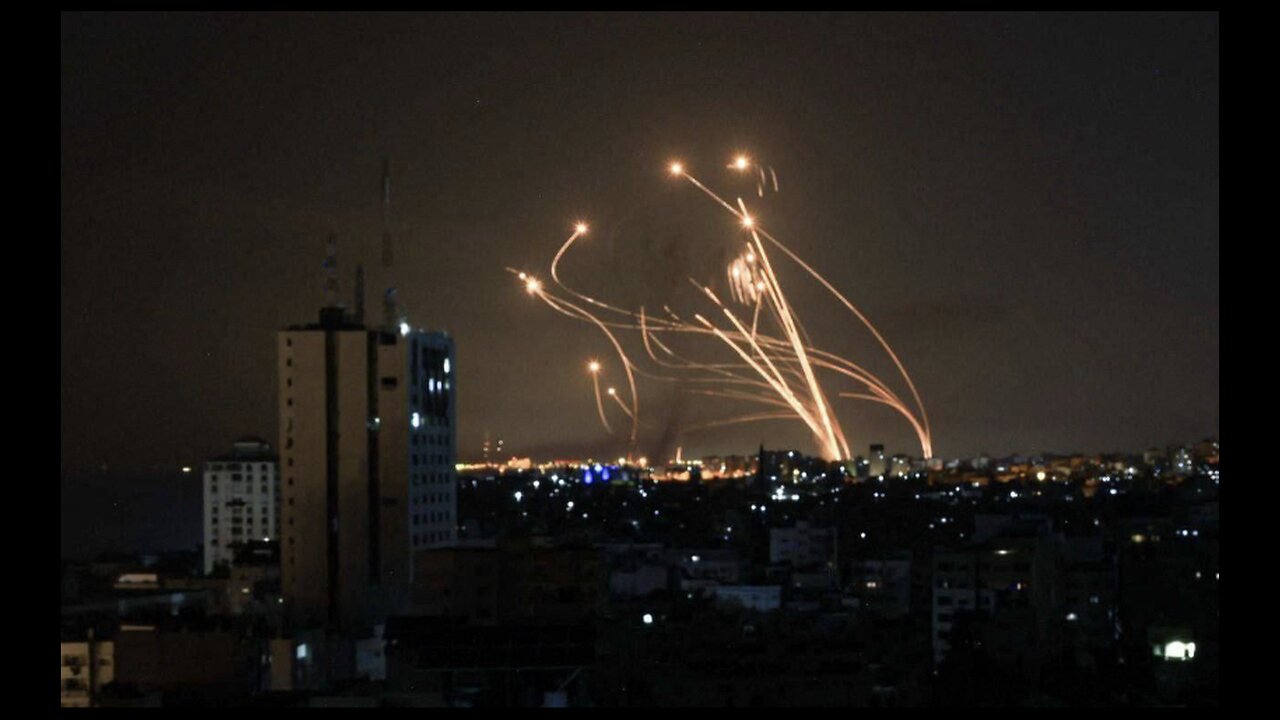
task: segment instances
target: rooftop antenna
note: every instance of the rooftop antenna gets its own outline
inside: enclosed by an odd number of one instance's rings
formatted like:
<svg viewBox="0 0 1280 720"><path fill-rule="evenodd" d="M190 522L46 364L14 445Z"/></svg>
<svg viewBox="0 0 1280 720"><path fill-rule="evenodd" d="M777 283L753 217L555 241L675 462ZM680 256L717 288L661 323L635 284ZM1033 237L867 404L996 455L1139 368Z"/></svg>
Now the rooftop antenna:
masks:
<svg viewBox="0 0 1280 720"><path fill-rule="evenodd" d="M339 286L337 274L337 244L336 235L331 233L328 238L326 256L322 266L325 272L324 286L326 306L333 307L339 305L338 296L338 290Z"/></svg>
<svg viewBox="0 0 1280 720"><path fill-rule="evenodd" d="M397 292L395 287L389 287L384 296L384 325L389 328L394 328L398 326L401 319L398 313Z"/></svg>
<svg viewBox="0 0 1280 720"><path fill-rule="evenodd" d="M383 232L382 263L384 269L390 271L393 266L394 258L392 240L390 229L390 197L391 187L389 158L384 155L383 160L382 187L383 197L382 218ZM384 296L384 326L390 328L402 327L406 319L404 314L398 306L397 291L395 285L389 285ZM387 273L389 280L391 273Z"/></svg>
<svg viewBox="0 0 1280 720"><path fill-rule="evenodd" d="M382 264L385 269L390 269L393 265L394 258L390 228L390 218L391 186L389 162L389 158L384 155L383 162L382 185L383 200L382 215L383 236L382 247Z"/></svg>
<svg viewBox="0 0 1280 720"><path fill-rule="evenodd" d="M355 296L354 300L355 314L355 320L357 324L363 325L364 321L365 305L365 290L364 271L363 264L357 264L355 271Z"/></svg>

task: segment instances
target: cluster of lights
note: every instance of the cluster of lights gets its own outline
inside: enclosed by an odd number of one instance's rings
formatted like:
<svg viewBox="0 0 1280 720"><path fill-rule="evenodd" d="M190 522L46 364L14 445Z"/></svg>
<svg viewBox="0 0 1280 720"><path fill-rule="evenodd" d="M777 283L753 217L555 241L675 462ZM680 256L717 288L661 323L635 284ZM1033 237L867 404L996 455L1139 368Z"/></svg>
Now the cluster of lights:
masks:
<svg viewBox="0 0 1280 720"><path fill-rule="evenodd" d="M789 500L795 502L800 500L800 494L792 494L788 495L780 485L779 487L775 488L772 498L775 501L780 502Z"/></svg>

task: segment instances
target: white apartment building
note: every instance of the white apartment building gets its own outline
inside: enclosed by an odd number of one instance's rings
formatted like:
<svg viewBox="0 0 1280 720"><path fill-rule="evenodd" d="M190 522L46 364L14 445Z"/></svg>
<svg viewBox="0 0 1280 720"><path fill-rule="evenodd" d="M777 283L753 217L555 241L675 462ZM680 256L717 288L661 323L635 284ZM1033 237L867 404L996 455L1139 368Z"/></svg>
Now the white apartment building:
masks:
<svg viewBox="0 0 1280 720"><path fill-rule="evenodd" d="M203 482L204 572L210 575L219 564L231 564L238 549L251 540L274 540L278 538L280 492L277 461L269 444L256 438L243 438L236 441L230 453L206 462L203 468Z"/></svg>

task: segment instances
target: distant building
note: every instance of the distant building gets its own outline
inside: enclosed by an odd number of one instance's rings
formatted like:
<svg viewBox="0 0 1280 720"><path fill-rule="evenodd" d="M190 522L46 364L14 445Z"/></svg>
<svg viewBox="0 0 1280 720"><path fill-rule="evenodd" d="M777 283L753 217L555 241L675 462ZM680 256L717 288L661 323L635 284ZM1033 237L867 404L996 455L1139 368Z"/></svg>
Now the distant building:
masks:
<svg viewBox="0 0 1280 720"><path fill-rule="evenodd" d="M1069 539L1064 552L1062 613L1065 641L1078 653L1088 653L1096 657L1105 653L1116 637L1118 601L1118 567L1114 557L1107 554L1102 538L1087 537Z"/></svg>
<svg viewBox="0 0 1280 720"><path fill-rule="evenodd" d="M231 615L241 615L255 611L274 610L280 599L279 546L277 542L256 541L249 543L238 552L231 566L227 589L227 608Z"/></svg>
<svg viewBox="0 0 1280 720"><path fill-rule="evenodd" d="M614 596L627 598L644 597L666 590L669 585L669 572L665 565L654 563L612 569L609 576L609 592Z"/></svg>
<svg viewBox="0 0 1280 720"><path fill-rule="evenodd" d="M716 585L706 588L707 592L717 601L723 604L736 605L749 610L760 612L765 612L781 609L781 586Z"/></svg>
<svg viewBox="0 0 1280 720"><path fill-rule="evenodd" d="M868 466L868 472L870 477L877 477L884 476L888 471L888 465L883 444L872 444L869 449Z"/></svg>
<svg viewBox="0 0 1280 720"><path fill-rule="evenodd" d="M712 455L708 456L703 456L700 461L701 465L701 479L715 479L723 477L726 473L726 469L723 458L717 455Z"/></svg>
<svg viewBox="0 0 1280 720"><path fill-rule="evenodd" d="M1208 438L1196 444L1193 449L1195 461L1217 466L1219 462L1219 441L1215 438Z"/></svg>
<svg viewBox="0 0 1280 720"><path fill-rule="evenodd" d="M416 554L413 590L413 615L466 618L472 623L490 625L522 618L544 620L566 620L587 617L595 611L602 587L597 550L584 547L549 547L519 541L491 546L442 548L422 551Z"/></svg>
<svg viewBox="0 0 1280 720"><path fill-rule="evenodd" d="M792 528L774 528L770 530L770 563L788 563L794 568L826 567L834 558L835 542L835 530L831 528L816 528L804 521L800 521Z"/></svg>
<svg viewBox="0 0 1280 720"><path fill-rule="evenodd" d="M608 569L608 589L610 594L616 597L628 598L645 597L668 589L671 579L670 565L664 561L664 547L659 544L644 545L628 544L606 544L598 546L603 552Z"/></svg>
<svg viewBox="0 0 1280 720"><path fill-rule="evenodd" d="M727 477L741 477L749 471L750 467L749 459L740 455L730 455L723 458L724 466L724 475Z"/></svg>
<svg viewBox="0 0 1280 720"><path fill-rule="evenodd" d="M674 567L680 580L679 586L684 591L720 584L735 584L741 581L748 564L736 550L727 548L701 549L671 548L664 553L664 560L670 567Z"/></svg>
<svg viewBox="0 0 1280 720"><path fill-rule="evenodd" d="M1179 475L1188 475L1194 470L1194 456L1191 448L1183 446L1173 448L1170 452L1170 462L1175 473Z"/></svg>
<svg viewBox="0 0 1280 720"><path fill-rule="evenodd" d="M396 327L369 328L338 306L323 307L317 324L289 328L278 333L280 436L283 485L282 582L286 609L296 624L368 630L377 618L407 609L413 570L412 553L419 549L449 545L457 539L454 343L446 334L419 331L402 322Z"/></svg>
<svg viewBox="0 0 1280 720"><path fill-rule="evenodd" d="M852 462L853 468L852 473L857 480L866 480L869 476L869 461L865 458L859 455L854 458Z"/></svg>
<svg viewBox="0 0 1280 720"><path fill-rule="evenodd" d="M768 488L776 481L781 470L780 465L780 453L767 451L762 443L756 456L755 471L755 486L760 489Z"/></svg>
<svg viewBox="0 0 1280 720"><path fill-rule="evenodd" d="M908 456L899 454L892 457L889 466L889 475L898 478L904 477L911 473L913 469L911 458Z"/></svg>
<svg viewBox="0 0 1280 720"><path fill-rule="evenodd" d="M1019 666L1030 666L1041 660L1047 646L1048 632L1060 609L1058 568L1053 536L1011 533L966 548L936 552L933 559L934 580L932 616L934 661L941 664L958 641L955 635L960 619L966 620L964 641L978 643L994 656L1007 658ZM988 633L979 638L973 634L978 620L984 621L981 631Z"/></svg>
<svg viewBox="0 0 1280 720"><path fill-rule="evenodd" d="M1162 467L1167 464L1168 455L1165 451L1159 448L1149 448L1143 452L1143 463L1148 467Z"/></svg>
<svg viewBox="0 0 1280 720"><path fill-rule="evenodd" d="M886 557L861 560L854 564L852 581L853 591L862 601L863 606L869 611L890 618L904 617L910 611L912 558L911 551L903 550Z"/></svg>
<svg viewBox="0 0 1280 720"><path fill-rule="evenodd" d="M204 572L209 575L218 564L229 566L238 550L250 541L272 540L278 538L280 493L277 460L269 444L259 439L247 437L236 441L230 453L204 463L203 484Z"/></svg>

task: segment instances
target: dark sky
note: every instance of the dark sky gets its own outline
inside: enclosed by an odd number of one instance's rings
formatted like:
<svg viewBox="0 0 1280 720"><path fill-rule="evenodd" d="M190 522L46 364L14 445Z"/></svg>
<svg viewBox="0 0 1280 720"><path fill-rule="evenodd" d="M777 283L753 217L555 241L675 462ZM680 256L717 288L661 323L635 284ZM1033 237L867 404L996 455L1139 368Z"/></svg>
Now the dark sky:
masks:
<svg viewBox="0 0 1280 720"><path fill-rule="evenodd" d="M275 437L274 331L312 318L323 300L321 266L327 233L338 235L344 294L356 260L377 266L382 156L391 157L397 285L415 324L448 330L458 341L460 456L475 458L486 429L519 455L623 451L599 426L582 362L609 353L599 334L531 301L503 270L509 264L544 272L573 220L585 216L596 230L565 267L581 286L631 305L711 269L653 261L673 246L735 239L729 217L662 173L667 160L679 156L706 182L752 201L754 189L734 185L723 165L739 149L778 169L782 192L758 204L763 223L826 274L875 321L912 371L931 415L937 453L1134 450L1217 434L1219 421L1219 44L1217 15L349 16L63 15L61 19L61 406L63 470L172 468L222 452L236 435ZM814 341L892 373L850 319L793 273L783 278ZM759 440L813 449L800 425L775 423L687 435L685 453L749 452ZM851 445L883 440L894 450L914 451L906 424L879 408L840 405ZM641 389L653 440L664 426L713 419L721 409L650 386ZM372 268L370 305L386 278ZM685 293L681 308L703 310Z"/></svg>

